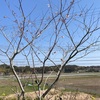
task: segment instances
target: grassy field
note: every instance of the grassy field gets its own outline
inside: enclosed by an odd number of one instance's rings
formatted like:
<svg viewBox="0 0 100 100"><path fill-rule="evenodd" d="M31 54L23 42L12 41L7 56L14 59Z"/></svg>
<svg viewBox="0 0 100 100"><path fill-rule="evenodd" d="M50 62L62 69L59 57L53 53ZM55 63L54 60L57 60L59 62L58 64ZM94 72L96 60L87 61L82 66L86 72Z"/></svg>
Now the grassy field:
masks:
<svg viewBox="0 0 100 100"><path fill-rule="evenodd" d="M57 88L61 88L65 90L66 91L80 91L94 95L99 96L100 96L100 73L95 73L87 74L89 73L84 74L86 73L82 74L76 74L73 73L69 74L65 74L61 76L59 81L58 81L54 87ZM15 79L10 77L3 77L1 78L0 79L0 96L4 96L10 94L12 94L20 91L20 90L17 83ZM34 91L34 88L31 86L26 85L25 90L26 92L33 91ZM52 82L53 81L55 77L54 76L51 76L51 77L48 81L47 80L48 84ZM31 83L31 79L29 79L29 83ZM25 82L24 80L23 83Z"/></svg>
<svg viewBox="0 0 100 100"><path fill-rule="evenodd" d="M61 77L59 81L59 82L54 86L58 88L58 87L62 88L61 87L65 89L67 91L80 91L91 94L96 96L100 96L100 73L89 73L91 74L85 73L87 74L82 74L81 76L81 74L73 76L75 75L73 75L69 76L71 75L65 77Z"/></svg>

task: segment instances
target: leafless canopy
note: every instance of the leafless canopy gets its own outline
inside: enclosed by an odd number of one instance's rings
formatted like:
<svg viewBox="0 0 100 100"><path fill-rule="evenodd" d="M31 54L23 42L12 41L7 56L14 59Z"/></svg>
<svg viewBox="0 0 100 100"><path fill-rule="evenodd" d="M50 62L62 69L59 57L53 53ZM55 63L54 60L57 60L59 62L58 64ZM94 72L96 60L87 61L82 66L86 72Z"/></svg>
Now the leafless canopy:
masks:
<svg viewBox="0 0 100 100"><path fill-rule="evenodd" d="M41 98L46 96L53 86L58 80L65 65L72 61L80 58L88 54L94 50L95 50L95 48L92 50L89 48L94 47L99 43L99 35L98 31L100 28L98 15L92 15L94 14L94 10L90 10L93 8L91 7L88 9L79 7L79 3L82 1L74 0L60 0L56 1L60 3L56 4L54 4L53 0L48 0L48 10L46 10L46 12L42 14L43 16L38 19L34 18L31 18L31 16L35 15L34 10L35 12L36 6L32 8L31 12L26 13L24 8L23 5L24 0L18 0L18 4L16 7L19 12L18 13L12 9L11 5L10 4L7 0L5 0L6 5L8 8L10 12L13 17L10 18L9 16L4 16L4 19L7 20L11 21L12 24L13 22L12 28L13 29L9 30L9 27L4 25L0 25L0 35L6 42L6 48L2 48L2 45L0 48L0 56L2 57L6 57L9 61L10 66L12 70L12 71L16 78L20 88L22 92L21 93L18 97L23 96L23 100L25 99L24 95L25 91L21 81L19 77L14 68L14 63L15 65L16 58L21 57L25 59L26 59L27 65L33 67L34 69L34 75L35 75L34 79L36 79L39 92L39 94L37 94L38 98L42 99ZM59 63L60 67L58 70L56 77L54 81L48 88L42 96L41 92L41 85L44 81L44 74L45 66L51 66L49 65L57 66ZM37 73L35 70L36 65L37 67L37 62L42 68L41 78L38 79ZM59 58L58 61L60 62L55 62L55 58ZM7 63L1 59L0 61L3 63ZM48 75L46 79L45 77L45 83L49 78L48 79ZM81 54L81 56L76 57L78 56L76 55ZM78 9L78 12L74 10ZM78 6L78 8L74 7ZM51 71L50 76L52 73Z"/></svg>

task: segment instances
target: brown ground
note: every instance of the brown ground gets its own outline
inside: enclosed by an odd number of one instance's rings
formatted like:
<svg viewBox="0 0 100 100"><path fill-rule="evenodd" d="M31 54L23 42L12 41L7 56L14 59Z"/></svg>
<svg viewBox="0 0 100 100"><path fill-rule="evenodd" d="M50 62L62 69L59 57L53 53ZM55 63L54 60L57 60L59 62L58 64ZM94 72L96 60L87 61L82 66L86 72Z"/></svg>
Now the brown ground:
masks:
<svg viewBox="0 0 100 100"><path fill-rule="evenodd" d="M70 90L75 91L80 91L94 95L100 96L100 77L94 77L96 76L89 77L91 76L87 77L89 76L85 77L66 77L60 78L59 82L54 86L58 88L60 88L58 87L66 89L70 91ZM53 79L48 82L49 83L50 83L54 80Z"/></svg>
<svg viewBox="0 0 100 100"><path fill-rule="evenodd" d="M52 89L49 93L45 98L45 100L100 100L99 98L95 98L91 95L85 93L77 92L78 93L72 92L74 93L68 92L62 92L58 90ZM36 94L33 92L28 92L30 93L26 93L25 95L27 99L25 100L34 100L36 98ZM17 99L13 99L17 96L14 94L11 95L7 96L2 100L13 100L11 99L15 100Z"/></svg>

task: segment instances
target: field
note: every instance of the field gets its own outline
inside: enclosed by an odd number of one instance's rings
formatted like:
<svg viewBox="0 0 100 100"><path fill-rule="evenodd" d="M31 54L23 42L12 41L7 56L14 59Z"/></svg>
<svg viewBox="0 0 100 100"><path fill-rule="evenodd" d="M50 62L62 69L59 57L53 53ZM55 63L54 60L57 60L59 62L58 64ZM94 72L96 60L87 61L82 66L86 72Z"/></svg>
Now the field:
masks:
<svg viewBox="0 0 100 100"><path fill-rule="evenodd" d="M72 73L68 74L62 74L59 81L58 81L54 87L54 88L63 89L65 91L72 91L72 92L76 91L80 91L91 94L95 96L100 96L100 73ZM18 85L14 77L12 76L0 76L0 96L4 96L10 94L16 93L16 92L20 91L20 88L19 90ZM52 75L48 81L47 80L48 84L49 86L50 84L54 79L55 77L55 75ZM30 86L26 86L25 89L27 92L35 90ZM31 79L30 82L28 83L31 83ZM47 75L48 74L44 75L47 76ZM38 77L40 77L39 75ZM26 78L28 78L27 76Z"/></svg>
<svg viewBox="0 0 100 100"><path fill-rule="evenodd" d="M83 74L71 74L73 75L69 74L71 75L65 77L61 77L59 81L56 85L57 87L61 87L66 89L64 90L71 91L80 91L91 94L96 96L100 96L100 73L85 73Z"/></svg>

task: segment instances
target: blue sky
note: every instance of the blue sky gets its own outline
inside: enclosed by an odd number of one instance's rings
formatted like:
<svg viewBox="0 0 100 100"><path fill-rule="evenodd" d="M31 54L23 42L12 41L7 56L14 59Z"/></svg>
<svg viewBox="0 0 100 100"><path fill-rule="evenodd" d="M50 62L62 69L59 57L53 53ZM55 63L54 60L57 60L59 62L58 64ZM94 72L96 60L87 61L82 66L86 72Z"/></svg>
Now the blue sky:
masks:
<svg viewBox="0 0 100 100"><path fill-rule="evenodd" d="M31 20L35 20L36 27L38 27L40 23L41 19L45 13L46 12L49 10L49 4L48 0L23 0L23 8L26 16L30 13L32 9L34 9L33 12L29 18ZM15 19L14 18L11 13L12 12L8 9L7 5L4 0L1 0L0 3L0 27L5 26L7 26L5 30L5 31L8 36L12 36L11 32L14 32L14 28L16 28L16 24L14 22ZM100 12L100 0L81 0L78 5L76 4L74 8L76 13L79 13L80 9L78 8L83 8L85 7L86 9L92 6L91 10L88 15L90 18L93 11L94 9L94 15L97 16ZM96 65L100 65L99 60L100 60L100 56L99 51L96 51L89 54L89 55L77 61L75 61L68 64L74 64L83 66ZM42 37L36 40L35 44L39 47L40 47L40 49L46 53L48 52L48 48L46 48L53 44L51 43L50 45L50 40L49 42L51 36L50 33L51 33L55 30L52 30L53 26L51 23L51 26L47 29ZM16 0L6 0L9 2L11 9L13 9L16 13L17 16L20 22L20 13L18 9L18 1ZM53 55L52 53L52 58L54 59L56 63L59 63L62 56L62 51L57 48L53 51L55 52L56 51L57 53ZM19 65L19 66L24 64L26 65L24 60L25 58L21 56L23 55L18 55L15 60L15 64ZM5 39L4 39L2 35L0 35L0 45L3 49L4 50L6 49L8 45ZM54 8L52 9L56 12L58 10L59 4L58 0L51 0L52 3ZM3 56L0 56L0 59L8 63L9 62L7 58ZM59 43L63 48L66 44L67 43L63 43L63 38L62 38ZM75 27L74 23L70 28L72 32ZM74 36L76 42L79 38L78 36ZM36 58L36 63L38 67L40 64L40 62L39 64ZM44 58L42 54L39 52L41 58ZM32 31L35 31L35 28L32 29L34 30L29 29ZM50 12L48 12L48 18ZM95 34L99 34L99 32ZM79 56L82 54L77 55ZM95 35L94 35L95 37L97 36ZM28 50L25 51L28 52ZM75 0L78 1L80 0ZM52 39L53 40L54 36ZM30 61L31 63L31 58ZM48 64L50 63L49 61ZM63 36L62 34L61 36ZM8 18L5 18L6 17Z"/></svg>

